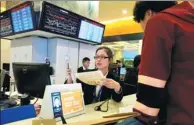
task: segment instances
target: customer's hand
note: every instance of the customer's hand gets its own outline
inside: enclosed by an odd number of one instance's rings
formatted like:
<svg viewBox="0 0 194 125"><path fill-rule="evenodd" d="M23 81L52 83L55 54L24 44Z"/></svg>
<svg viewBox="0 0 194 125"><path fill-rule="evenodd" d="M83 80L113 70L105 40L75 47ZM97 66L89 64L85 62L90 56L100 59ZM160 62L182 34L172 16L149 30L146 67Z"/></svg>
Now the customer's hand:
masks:
<svg viewBox="0 0 194 125"><path fill-rule="evenodd" d="M109 78L105 79L104 79L101 84L102 85L103 85L110 89L114 89L117 94L120 90L121 88L121 87L119 83L112 79L107 79Z"/></svg>

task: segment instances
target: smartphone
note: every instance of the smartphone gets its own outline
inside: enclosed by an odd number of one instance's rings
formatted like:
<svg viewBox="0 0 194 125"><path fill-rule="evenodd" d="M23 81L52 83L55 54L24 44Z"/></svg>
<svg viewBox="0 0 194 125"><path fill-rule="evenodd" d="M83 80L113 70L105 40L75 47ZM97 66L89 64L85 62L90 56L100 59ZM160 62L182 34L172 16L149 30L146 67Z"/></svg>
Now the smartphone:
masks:
<svg viewBox="0 0 194 125"><path fill-rule="evenodd" d="M60 92L54 92L56 93L51 93L52 103L53 110L54 116L54 118L57 118L62 116L63 115L62 106L61 100L61 96Z"/></svg>

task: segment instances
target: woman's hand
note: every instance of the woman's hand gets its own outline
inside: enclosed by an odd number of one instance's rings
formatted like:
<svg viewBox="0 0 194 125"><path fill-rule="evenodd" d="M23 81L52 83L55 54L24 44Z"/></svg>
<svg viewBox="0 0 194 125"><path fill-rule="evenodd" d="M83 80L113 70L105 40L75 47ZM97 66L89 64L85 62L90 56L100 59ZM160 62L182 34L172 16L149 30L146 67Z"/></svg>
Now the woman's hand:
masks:
<svg viewBox="0 0 194 125"><path fill-rule="evenodd" d="M67 75L71 75L71 69L67 69L66 73L67 71Z"/></svg>
<svg viewBox="0 0 194 125"><path fill-rule="evenodd" d="M68 69L66 70L67 74L67 82L68 84L73 83L73 80L71 74L71 69Z"/></svg>
<svg viewBox="0 0 194 125"><path fill-rule="evenodd" d="M103 85L110 89L114 89L116 93L120 93L119 92L121 88L120 84L112 79L110 79L106 78L108 79L104 79L101 84L102 85Z"/></svg>

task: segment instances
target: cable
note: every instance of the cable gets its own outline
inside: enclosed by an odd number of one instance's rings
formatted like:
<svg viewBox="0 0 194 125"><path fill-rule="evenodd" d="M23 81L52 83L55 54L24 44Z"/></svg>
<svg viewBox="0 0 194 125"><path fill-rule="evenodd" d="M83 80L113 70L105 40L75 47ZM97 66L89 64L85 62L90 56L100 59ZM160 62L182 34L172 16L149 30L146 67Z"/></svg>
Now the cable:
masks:
<svg viewBox="0 0 194 125"><path fill-rule="evenodd" d="M102 103L94 108L95 111L107 112L109 107L109 99L106 100ZM102 105L106 103L107 101L107 106L106 110L102 110L101 107Z"/></svg>
<svg viewBox="0 0 194 125"><path fill-rule="evenodd" d="M67 124L67 123L63 115L61 115L61 119L63 124Z"/></svg>
<svg viewBox="0 0 194 125"><path fill-rule="evenodd" d="M36 104L39 99L37 98L35 102L32 104Z"/></svg>

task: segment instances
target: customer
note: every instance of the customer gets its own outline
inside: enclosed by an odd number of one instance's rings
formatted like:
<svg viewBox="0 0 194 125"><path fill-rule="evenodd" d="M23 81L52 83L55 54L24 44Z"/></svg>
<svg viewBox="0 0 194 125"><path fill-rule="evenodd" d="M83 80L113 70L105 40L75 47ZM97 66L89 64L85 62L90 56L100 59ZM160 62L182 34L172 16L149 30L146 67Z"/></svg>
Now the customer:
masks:
<svg viewBox="0 0 194 125"><path fill-rule="evenodd" d="M96 86L96 87L90 85L86 85L83 89L84 95L84 100L86 104L90 104L94 102L103 101L107 99L111 99L111 97L114 101L119 102L121 101L123 97L123 93L122 88L119 81L119 77L116 75L110 72L109 71L109 66L111 63L113 59L113 54L110 48L106 47L102 46L104 47L100 47L96 50L96 54L94 58L97 69L101 71L102 73L106 78L107 79L103 80L101 84ZM83 86L84 83L81 82ZM70 75L70 71L68 74Z"/></svg>
<svg viewBox="0 0 194 125"><path fill-rule="evenodd" d="M124 96L125 95L133 94L137 92L137 87L138 77L138 73L139 69L138 67L140 63L140 59L141 57L142 56L139 55L135 56L133 63L133 67L131 68L127 68L127 73L126 73L124 82L126 87L124 89L124 94L125 92Z"/></svg>
<svg viewBox="0 0 194 125"><path fill-rule="evenodd" d="M79 67L77 70L78 73L82 72L89 69L90 61L91 60L87 57L84 57L82 61L82 65L84 66Z"/></svg>
<svg viewBox="0 0 194 125"><path fill-rule="evenodd" d="M141 55L136 55L134 58L133 67L137 69L138 70L139 65L141 61Z"/></svg>
<svg viewBox="0 0 194 125"><path fill-rule="evenodd" d="M193 40L194 28L194 8L191 6L194 4L187 2L183 2L175 6L173 6L175 2L167 2L162 1L152 2L142 2L137 2L134 11L135 22L136 21L140 23L145 32L143 42L142 54L139 74L138 81L138 86L137 101L134 110L142 114L137 119L136 123L143 124L159 124L163 125L166 124L157 120L158 114L166 103L168 107L167 110L167 125L190 125L194 124L194 100L192 96L194 87L194 66L193 68L194 60L194 44ZM127 124L134 122L134 119L128 119Z"/></svg>

